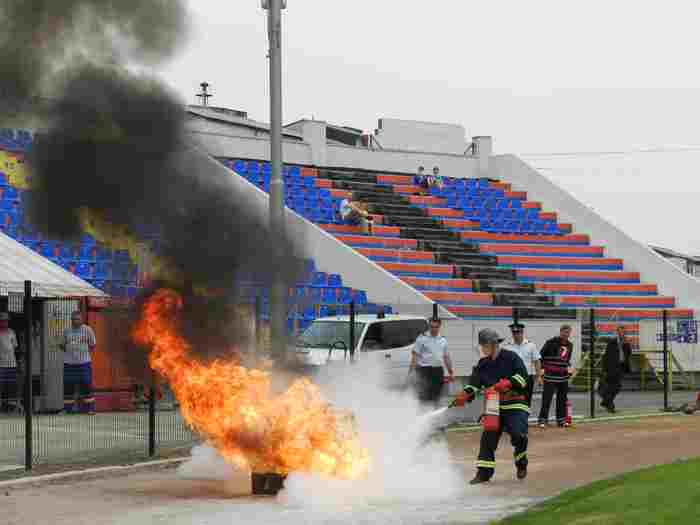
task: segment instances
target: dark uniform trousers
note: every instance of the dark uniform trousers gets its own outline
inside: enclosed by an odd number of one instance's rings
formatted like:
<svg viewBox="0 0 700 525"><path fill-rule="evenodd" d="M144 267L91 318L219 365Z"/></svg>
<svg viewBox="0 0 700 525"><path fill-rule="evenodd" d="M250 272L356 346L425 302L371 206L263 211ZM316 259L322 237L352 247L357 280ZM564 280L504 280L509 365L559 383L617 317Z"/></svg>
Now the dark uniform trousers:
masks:
<svg viewBox="0 0 700 525"><path fill-rule="evenodd" d="M566 380L559 382L545 380L544 383L541 408L539 418L539 423L546 423L548 419L553 396L556 392L556 417L558 425L563 425L566 417L566 405L568 398L569 382Z"/></svg>
<svg viewBox="0 0 700 525"><path fill-rule="evenodd" d="M481 436L480 448L477 464L479 476L485 479L489 479L493 476L496 466L495 453L503 432L510 434L512 445L514 449L514 461L516 466L527 466L528 462L527 454L528 438L528 412L521 409L505 409L501 406L500 419L500 428L499 432L484 431Z"/></svg>

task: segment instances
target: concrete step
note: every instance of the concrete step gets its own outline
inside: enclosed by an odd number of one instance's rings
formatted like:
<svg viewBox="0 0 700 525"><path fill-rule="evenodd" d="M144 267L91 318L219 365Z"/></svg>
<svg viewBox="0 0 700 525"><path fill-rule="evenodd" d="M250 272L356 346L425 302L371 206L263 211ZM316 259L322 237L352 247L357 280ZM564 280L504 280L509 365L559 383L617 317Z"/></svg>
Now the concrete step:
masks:
<svg viewBox="0 0 700 525"><path fill-rule="evenodd" d="M353 193L354 198L359 201L374 204L389 204L406 206L410 206L410 204L405 197L397 194L387 192L379 191L355 190Z"/></svg>
<svg viewBox="0 0 700 525"><path fill-rule="evenodd" d="M440 226L437 220L428 218L420 208L415 207L408 205L386 203L382 202L383 203L370 203L370 207L374 213L380 214L385 216L404 217L418 217L428 219L432 221L436 228Z"/></svg>
<svg viewBox="0 0 700 525"><path fill-rule="evenodd" d="M468 265L458 265L455 269L455 274L457 278L477 280L510 280L515 281L516 278L514 270L491 267Z"/></svg>
<svg viewBox="0 0 700 525"><path fill-rule="evenodd" d="M487 255L465 252L467 253L446 253L438 252L436 259L439 262L445 264L467 265L486 266L497 266L497 261L496 257Z"/></svg>
<svg viewBox="0 0 700 525"><path fill-rule="evenodd" d="M419 241L418 245L419 249L426 251L431 251L443 253L453 253L457 254L470 253L478 253L479 251L478 245L459 241L442 241L438 240L432 241Z"/></svg>
<svg viewBox="0 0 700 525"><path fill-rule="evenodd" d="M551 296L528 294L494 294L494 305L501 306L505 306L543 308L555 307L555 299Z"/></svg>
<svg viewBox="0 0 700 525"><path fill-rule="evenodd" d="M338 189L361 192L379 193L392 195L394 194L391 188L375 185L377 184L366 182L362 182L339 180L335 180L333 183L333 188Z"/></svg>
<svg viewBox="0 0 700 525"><path fill-rule="evenodd" d="M455 241L459 238L455 233L435 227L426 227L415 225L404 225L401 229L401 237L408 239L439 241ZM430 221L434 219L426 219Z"/></svg>
<svg viewBox="0 0 700 525"><path fill-rule="evenodd" d="M475 291L485 292L497 294L535 294L535 288L534 284L528 283L522 283L515 281L483 280L473 281L473 286Z"/></svg>
<svg viewBox="0 0 700 525"><path fill-rule="evenodd" d="M352 171L330 170L323 169L319 171L318 178L325 179L330 179L336 181L341 181L377 184L377 176L374 174Z"/></svg>

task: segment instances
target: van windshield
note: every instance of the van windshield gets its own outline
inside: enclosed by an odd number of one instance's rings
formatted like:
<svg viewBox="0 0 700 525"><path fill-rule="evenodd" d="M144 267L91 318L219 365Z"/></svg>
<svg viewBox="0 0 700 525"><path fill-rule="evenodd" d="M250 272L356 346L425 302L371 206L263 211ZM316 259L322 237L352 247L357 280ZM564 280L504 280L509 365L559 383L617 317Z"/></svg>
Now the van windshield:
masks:
<svg viewBox="0 0 700 525"><path fill-rule="evenodd" d="M297 344L304 347L316 347L329 348L335 343L342 341L346 346L349 351L350 345L349 323L332 321L315 321L299 336ZM358 342L366 323L355 322L355 345ZM337 346L342 348L342 345Z"/></svg>

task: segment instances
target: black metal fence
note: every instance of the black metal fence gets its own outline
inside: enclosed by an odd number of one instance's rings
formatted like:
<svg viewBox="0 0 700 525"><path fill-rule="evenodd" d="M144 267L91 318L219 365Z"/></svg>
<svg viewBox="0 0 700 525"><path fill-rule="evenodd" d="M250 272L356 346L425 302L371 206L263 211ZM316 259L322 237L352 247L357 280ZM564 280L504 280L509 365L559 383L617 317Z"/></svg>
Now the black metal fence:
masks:
<svg viewBox="0 0 700 525"><path fill-rule="evenodd" d="M61 347L64 332L70 325L71 312L85 308L85 302L72 298L45 299L33 296L31 283L26 282L24 296L11 298L6 305L11 314L11 327L19 340L16 369L4 371L0 418L0 472L23 468L29 470L36 466L53 466L134 461L187 449L197 441L197 437L187 426L179 412L177 402L166 387L160 388L150 385L138 388L128 379L122 362L118 359L93 358L93 371L100 371L100 377L110 379L105 386L97 384L94 392L77 391L71 395L64 391L64 353ZM65 410L68 396L76 403L76 410ZM88 324L100 324L93 319L88 319ZM96 413L91 408L91 402L96 403Z"/></svg>

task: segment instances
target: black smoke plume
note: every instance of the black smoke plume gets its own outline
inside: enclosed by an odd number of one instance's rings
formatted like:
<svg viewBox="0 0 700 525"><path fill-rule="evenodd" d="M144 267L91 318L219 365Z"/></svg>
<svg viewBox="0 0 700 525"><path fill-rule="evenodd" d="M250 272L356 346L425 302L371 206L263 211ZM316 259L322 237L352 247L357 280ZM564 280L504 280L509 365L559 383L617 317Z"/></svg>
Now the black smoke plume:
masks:
<svg viewBox="0 0 700 525"><path fill-rule="evenodd" d="M186 15L182 0L0 0L0 19L4 28L0 40L0 90L3 102L0 117L37 111L43 129L37 135L29 160L33 183L29 211L32 223L51 238L74 240L81 234L80 209L89 208L113 224L125 226L135 239L145 237L143 225L160 230L162 255L188 282L170 283L190 299L188 331L194 348L219 340L217 347L224 348L237 338L230 328L233 279L252 277L266 285L278 274L291 285L301 266L293 243L280 244L244 194L238 193L229 176L206 156L185 144L183 104L155 78L133 72L141 66L153 66L173 56L186 34ZM203 299L189 292L200 287L225 291L223 297Z"/></svg>

